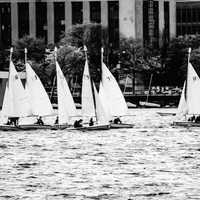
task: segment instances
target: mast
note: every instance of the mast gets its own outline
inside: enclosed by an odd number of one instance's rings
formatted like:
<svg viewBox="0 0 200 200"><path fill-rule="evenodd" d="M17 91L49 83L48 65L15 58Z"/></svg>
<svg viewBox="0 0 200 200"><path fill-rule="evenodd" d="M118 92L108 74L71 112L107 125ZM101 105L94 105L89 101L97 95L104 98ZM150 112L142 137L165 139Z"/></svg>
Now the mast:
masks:
<svg viewBox="0 0 200 200"><path fill-rule="evenodd" d="M187 103L187 98L188 84L188 68L190 61L191 54L191 50L190 46L188 50L188 54L187 67L187 73L186 80L185 93L185 99Z"/></svg>
<svg viewBox="0 0 200 200"><path fill-rule="evenodd" d="M12 46L10 49L10 58L9 59L11 64L12 59L13 49L13 48ZM10 66L9 68L8 79L7 84L9 88L9 84L10 70Z"/></svg>
<svg viewBox="0 0 200 200"><path fill-rule="evenodd" d="M92 95L94 104L95 116L97 121L97 115L96 106L96 102L94 93L94 89L92 81L90 74L90 70L89 69L90 82L92 90ZM88 61L87 52L87 48L84 44L84 49L86 60L87 61Z"/></svg>

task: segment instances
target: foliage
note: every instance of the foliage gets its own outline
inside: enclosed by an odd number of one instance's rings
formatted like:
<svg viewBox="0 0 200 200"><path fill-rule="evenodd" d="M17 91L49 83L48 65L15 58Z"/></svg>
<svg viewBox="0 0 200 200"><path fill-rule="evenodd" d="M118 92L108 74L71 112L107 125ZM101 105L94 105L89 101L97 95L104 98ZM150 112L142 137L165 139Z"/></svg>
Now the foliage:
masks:
<svg viewBox="0 0 200 200"><path fill-rule="evenodd" d="M107 45L107 32L106 28L102 27L101 24L92 23L88 23L86 24L80 24L72 26L61 40L60 44L62 47L60 51L60 61L65 59L64 64L69 63L64 67L66 68L70 67L70 69L65 71L71 71L72 74L78 74L77 71L82 72L84 66L83 59L84 54L79 52L77 55L77 49L73 50L71 55L73 55L71 59L69 52L70 48L79 48L79 51L86 44L88 57L89 62L91 75L95 81L99 81L100 77L101 65L101 47ZM77 59L75 57L78 55ZM80 61L77 60L80 59ZM64 54L69 54L67 55ZM61 64L62 66L62 61Z"/></svg>
<svg viewBox="0 0 200 200"><path fill-rule="evenodd" d="M142 42L139 40L134 40L133 38L129 38L121 37L120 42L120 48L119 52L121 64L122 68L121 69L123 73L142 72L151 73L155 73L159 71L161 67L159 54L156 52L149 51L151 50L147 48L143 48Z"/></svg>
<svg viewBox="0 0 200 200"><path fill-rule="evenodd" d="M28 52L27 56L29 60L31 60L40 63L44 61L45 55L45 51L46 45L45 47L45 42L43 39L30 37L31 36L24 36L24 37L16 41L14 45L14 53L13 55L14 59L18 61L21 60L22 63L24 60L25 55L24 53L24 49L27 48Z"/></svg>
<svg viewBox="0 0 200 200"><path fill-rule="evenodd" d="M166 51L165 56L162 55L164 66L164 70L163 74L165 75L165 83L169 85L177 85L182 86L185 79L186 79L186 75L188 58L188 48L190 47L192 48L191 61L195 68L199 73L200 69L200 60L199 62L200 52L199 48L200 44L200 35L192 35L188 36L183 36L172 39L169 44Z"/></svg>

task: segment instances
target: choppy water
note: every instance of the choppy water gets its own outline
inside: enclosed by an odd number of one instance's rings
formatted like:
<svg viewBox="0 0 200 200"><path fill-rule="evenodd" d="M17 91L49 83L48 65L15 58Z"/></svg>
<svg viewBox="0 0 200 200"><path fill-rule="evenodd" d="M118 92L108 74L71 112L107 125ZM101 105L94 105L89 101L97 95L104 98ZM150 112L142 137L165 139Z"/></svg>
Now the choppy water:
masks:
<svg viewBox="0 0 200 200"><path fill-rule="evenodd" d="M135 128L131 129L111 130L98 132L60 131L52 131L48 130L25 132L0 132L0 200L28 199L39 200L58 200L63 199L104 200L183 200L200 199L200 129L196 128L187 129L185 128L174 128L169 125L173 120L173 116L163 117L159 116L154 109L148 110L143 109L141 110L133 110L129 111L136 116L127 117L126 121L135 123Z"/></svg>

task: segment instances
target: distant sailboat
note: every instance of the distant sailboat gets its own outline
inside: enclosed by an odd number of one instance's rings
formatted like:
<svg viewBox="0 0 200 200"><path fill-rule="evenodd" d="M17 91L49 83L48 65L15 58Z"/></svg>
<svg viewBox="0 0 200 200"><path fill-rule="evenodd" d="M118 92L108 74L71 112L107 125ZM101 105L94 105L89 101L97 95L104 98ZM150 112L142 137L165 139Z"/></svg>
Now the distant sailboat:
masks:
<svg viewBox="0 0 200 200"><path fill-rule="evenodd" d="M190 58L191 49L189 49L188 63L187 74L187 78L185 83L184 84L183 90L181 96L178 109L177 115L179 115L181 114L185 116L186 119L186 116L199 116L200 114L200 79L194 68L190 62L189 58ZM200 126L200 125L199 121L198 123L190 121L180 121L178 122L174 122L173 125L186 126Z"/></svg>
<svg viewBox="0 0 200 200"><path fill-rule="evenodd" d="M23 86L20 78L18 74L12 61L12 56L13 48L11 48L10 53L9 75L4 96L3 105L1 113L2 116L7 118L8 119L12 119L16 118L17 122L19 118L21 118L31 116L33 114L28 96ZM16 125L2 125L0 126L0 130L17 130L21 129L19 125L15 124Z"/></svg>
<svg viewBox="0 0 200 200"><path fill-rule="evenodd" d="M84 48L86 55L86 59L85 63L83 76L82 83L82 113L83 117L88 117L92 118L94 117L96 118L96 122L93 126L89 126L83 127L81 128L88 130L105 130L110 128L109 122L108 121L105 115L105 111L101 103L101 101L97 92L95 85L91 79L90 75L89 70L87 55L86 51L87 51L86 47L84 47Z"/></svg>
<svg viewBox="0 0 200 200"><path fill-rule="evenodd" d="M106 110L106 114L110 121L111 119L112 121L113 117L119 117L127 115L128 111L128 107L124 97L120 88L116 80L103 61L103 48L102 51L102 59L101 63L102 67L102 79L100 85L100 89L99 93L101 100L103 104L104 109ZM125 124L123 123L119 124L115 124L111 123L111 128L131 128L134 126L131 124Z"/></svg>
<svg viewBox="0 0 200 200"><path fill-rule="evenodd" d="M58 106L58 125L60 126L62 125L67 127L68 125L69 127L70 118L71 118L77 115L77 113L74 101L71 93L67 82L63 73L56 59L56 69L57 84L57 88ZM57 50L58 49L55 49L55 54ZM56 54L55 57L56 58Z"/></svg>

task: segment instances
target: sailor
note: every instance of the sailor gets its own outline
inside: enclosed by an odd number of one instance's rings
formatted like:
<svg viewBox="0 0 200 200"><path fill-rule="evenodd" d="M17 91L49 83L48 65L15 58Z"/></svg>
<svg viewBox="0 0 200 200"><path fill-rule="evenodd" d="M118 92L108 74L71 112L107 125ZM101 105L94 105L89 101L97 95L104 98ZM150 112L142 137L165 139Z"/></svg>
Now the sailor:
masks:
<svg viewBox="0 0 200 200"><path fill-rule="evenodd" d="M6 125L11 125L11 122L9 118L8 119Z"/></svg>
<svg viewBox="0 0 200 200"><path fill-rule="evenodd" d="M195 120L195 123L200 123L200 115L198 115Z"/></svg>
<svg viewBox="0 0 200 200"><path fill-rule="evenodd" d="M10 125L12 125L17 126L18 124L19 117L10 117L9 119Z"/></svg>
<svg viewBox="0 0 200 200"><path fill-rule="evenodd" d="M118 117L114 119L114 124L121 124L122 123L119 117Z"/></svg>
<svg viewBox="0 0 200 200"><path fill-rule="evenodd" d="M89 125L89 126L93 126L94 124L93 118L90 118Z"/></svg>
<svg viewBox="0 0 200 200"><path fill-rule="evenodd" d="M44 125L44 123L41 116L39 116L39 118L37 120L36 124L40 125Z"/></svg>
<svg viewBox="0 0 200 200"><path fill-rule="evenodd" d="M81 118L80 120L76 120L74 123L74 128L77 128L82 127L82 122L83 120Z"/></svg>
<svg viewBox="0 0 200 200"><path fill-rule="evenodd" d="M57 115L55 122L55 124L58 124L58 117Z"/></svg>
<svg viewBox="0 0 200 200"><path fill-rule="evenodd" d="M191 116L188 120L188 121L193 122L197 121L196 120L195 115Z"/></svg>

